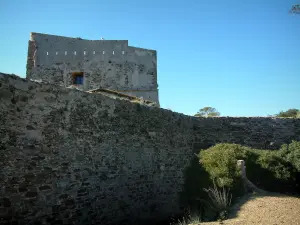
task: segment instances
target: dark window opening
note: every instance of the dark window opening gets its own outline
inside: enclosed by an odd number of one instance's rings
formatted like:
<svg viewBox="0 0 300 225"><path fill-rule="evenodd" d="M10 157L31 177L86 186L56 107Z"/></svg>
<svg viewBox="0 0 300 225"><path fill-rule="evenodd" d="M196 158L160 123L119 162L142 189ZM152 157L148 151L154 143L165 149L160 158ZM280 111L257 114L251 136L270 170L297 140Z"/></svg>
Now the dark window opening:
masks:
<svg viewBox="0 0 300 225"><path fill-rule="evenodd" d="M83 83L83 72L74 72L72 73L73 83L75 85L82 85Z"/></svg>

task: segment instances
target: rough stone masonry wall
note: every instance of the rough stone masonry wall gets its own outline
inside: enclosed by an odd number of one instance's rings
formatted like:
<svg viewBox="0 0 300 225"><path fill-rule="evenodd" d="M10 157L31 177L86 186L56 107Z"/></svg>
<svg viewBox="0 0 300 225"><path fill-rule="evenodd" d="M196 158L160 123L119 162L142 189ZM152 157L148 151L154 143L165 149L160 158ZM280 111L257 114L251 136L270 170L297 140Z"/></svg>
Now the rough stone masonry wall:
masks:
<svg viewBox="0 0 300 225"><path fill-rule="evenodd" d="M123 91L132 95L158 102L157 67L157 54L155 50L144 49L128 46L128 40L88 40L36 33L31 33L31 38L29 42L27 66L27 79L43 80L57 85L70 86L72 83L72 72L84 72L84 83L80 88L84 90L89 90L97 88L105 88L113 90Z"/></svg>
<svg viewBox="0 0 300 225"><path fill-rule="evenodd" d="M179 194L183 187L184 178L183 171L189 164L194 152L220 141L233 142L264 148L269 142L274 142L274 148L293 139L299 140L300 132L300 120L292 119L250 118L222 118L200 119L157 108L153 108L120 100L115 100L100 94L90 94L76 90L53 85L29 82L16 76L0 74L0 224L17 220L21 224L144 224L143 218L155 225L155 219L161 219L180 211Z"/></svg>

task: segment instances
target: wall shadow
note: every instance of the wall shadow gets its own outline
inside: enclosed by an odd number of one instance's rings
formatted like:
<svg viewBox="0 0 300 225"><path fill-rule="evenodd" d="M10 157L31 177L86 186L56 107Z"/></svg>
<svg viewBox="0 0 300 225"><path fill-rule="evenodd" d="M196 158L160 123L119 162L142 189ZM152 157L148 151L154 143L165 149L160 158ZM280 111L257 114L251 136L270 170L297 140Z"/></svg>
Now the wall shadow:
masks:
<svg viewBox="0 0 300 225"><path fill-rule="evenodd" d="M210 201L207 194L204 190L204 188L208 188L213 185L209 177L209 175L201 165L200 166L199 160L195 155L191 160L190 165L185 169L184 174L185 182L184 180L183 190L180 194L179 198L181 207L184 211L188 210L191 212L196 212L201 214L202 220L207 221L211 221L215 219L218 214L210 207L209 202Z"/></svg>
<svg viewBox="0 0 300 225"><path fill-rule="evenodd" d="M247 178L257 186L261 189L272 192L276 192L284 194L288 194L295 195L300 194L300 186L299 188L300 180L300 173L294 168L292 164L279 157L275 157L275 160L270 163L270 166L275 166L279 164L283 165L285 169L289 171L291 179L281 179L277 177L270 169L264 168L259 164L255 162L257 162L258 155L251 154L246 161L246 170Z"/></svg>

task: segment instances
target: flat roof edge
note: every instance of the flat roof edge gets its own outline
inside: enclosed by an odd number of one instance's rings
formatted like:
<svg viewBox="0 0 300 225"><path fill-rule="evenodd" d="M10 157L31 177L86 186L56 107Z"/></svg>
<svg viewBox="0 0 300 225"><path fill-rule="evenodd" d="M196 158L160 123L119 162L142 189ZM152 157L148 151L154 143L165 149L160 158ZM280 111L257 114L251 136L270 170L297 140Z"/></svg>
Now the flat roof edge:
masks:
<svg viewBox="0 0 300 225"><path fill-rule="evenodd" d="M106 40L97 39L91 40L93 39L86 39L79 37L72 37L59 35L49 34L42 33L36 32L30 32L30 34L31 40L33 35L49 36L59 37L64 38L81 40L90 41L112 41L127 42L128 44L128 40L108 40L104 39Z"/></svg>

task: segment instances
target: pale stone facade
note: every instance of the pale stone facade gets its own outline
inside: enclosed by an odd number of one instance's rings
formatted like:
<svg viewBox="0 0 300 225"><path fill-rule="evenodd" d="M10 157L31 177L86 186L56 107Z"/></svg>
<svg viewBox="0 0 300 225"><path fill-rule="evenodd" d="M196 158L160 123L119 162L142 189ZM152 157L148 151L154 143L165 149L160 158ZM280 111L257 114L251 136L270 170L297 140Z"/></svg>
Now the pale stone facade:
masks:
<svg viewBox="0 0 300 225"><path fill-rule="evenodd" d="M103 88L113 90L155 102L159 104L157 77L157 52L152 50L128 46L128 40L88 40L36 33L31 33L29 42L27 66L27 78L29 79L46 81L55 84L66 86L75 85L79 88L85 91L98 88Z"/></svg>

